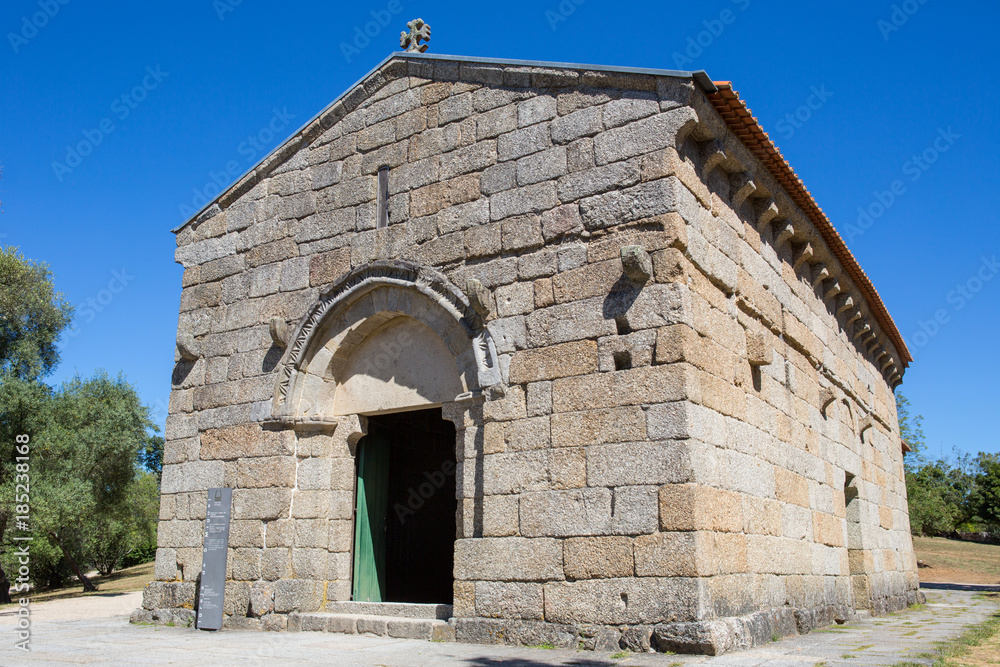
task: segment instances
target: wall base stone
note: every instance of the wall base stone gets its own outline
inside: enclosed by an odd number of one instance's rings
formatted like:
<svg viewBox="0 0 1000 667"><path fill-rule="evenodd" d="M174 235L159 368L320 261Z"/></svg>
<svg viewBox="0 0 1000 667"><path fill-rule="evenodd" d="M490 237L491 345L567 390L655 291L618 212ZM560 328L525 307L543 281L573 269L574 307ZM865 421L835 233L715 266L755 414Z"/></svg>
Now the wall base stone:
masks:
<svg viewBox="0 0 1000 667"><path fill-rule="evenodd" d="M651 625L627 625L563 624L541 621L473 617L452 619L430 634L434 641L456 641L475 644L527 646L547 646L606 652L628 650L636 653L661 652L719 655L769 643L781 637L807 633L818 628L851 621L868 612L857 612L845 605L833 604L804 609L786 607L735 617ZM408 632L392 632L393 619L386 617L357 617L349 629L338 624L339 616L326 614L293 614L269 613L257 618L225 615L223 628L230 629L274 631L320 631L400 637L409 636ZM130 623L194 627L196 611L186 608L137 609L131 614ZM926 600L920 591L911 591L904 595L881 598L875 602L875 615L891 613ZM368 627L365 623L379 623L386 627ZM156 584L169 584L174 582L152 582Z"/></svg>

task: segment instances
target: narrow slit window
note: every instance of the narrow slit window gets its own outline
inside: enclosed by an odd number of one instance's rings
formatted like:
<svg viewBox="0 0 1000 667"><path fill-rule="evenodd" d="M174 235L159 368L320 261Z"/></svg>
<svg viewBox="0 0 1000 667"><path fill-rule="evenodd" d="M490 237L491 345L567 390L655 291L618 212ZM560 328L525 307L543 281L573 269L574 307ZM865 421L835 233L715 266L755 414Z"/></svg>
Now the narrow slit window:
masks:
<svg viewBox="0 0 1000 667"><path fill-rule="evenodd" d="M378 171L377 215L376 224L376 229L385 229L388 225L388 182L389 170L388 166L382 166Z"/></svg>

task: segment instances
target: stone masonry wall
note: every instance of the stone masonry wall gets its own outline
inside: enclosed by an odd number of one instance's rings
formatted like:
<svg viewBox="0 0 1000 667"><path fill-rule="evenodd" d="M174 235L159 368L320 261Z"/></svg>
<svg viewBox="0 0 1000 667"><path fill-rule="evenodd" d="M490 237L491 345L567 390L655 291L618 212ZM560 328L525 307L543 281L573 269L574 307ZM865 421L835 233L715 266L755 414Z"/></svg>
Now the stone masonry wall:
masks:
<svg viewBox="0 0 1000 667"><path fill-rule="evenodd" d="M178 330L199 351L197 361L177 360L167 424L156 579L147 590L141 619L189 619L200 565L206 488L225 485L235 489L226 608L228 626L284 629L290 612L314 611L350 596L354 464L343 432L311 433L265 427L282 352L268 333L272 316L294 323L337 277L377 259L403 259L438 269L459 287L474 277L492 292L490 330L499 351L504 386L480 405L446 414L458 427L459 538L455 548L455 628L458 639L665 648L716 651L765 638L848 617L855 605L885 612L913 600L916 585L893 395L877 364L851 337L855 323L812 272L839 269L808 221L720 120L689 79L569 69L484 65L401 57L390 61L321 115L177 235L177 260L185 267ZM641 286L624 277L620 250L638 244L651 254L654 272ZM389 226L375 230L376 171L389 165ZM845 475L855 476L857 522L847 520ZM850 279L840 276L840 295L852 294ZM792 225L788 234L770 221Z"/></svg>

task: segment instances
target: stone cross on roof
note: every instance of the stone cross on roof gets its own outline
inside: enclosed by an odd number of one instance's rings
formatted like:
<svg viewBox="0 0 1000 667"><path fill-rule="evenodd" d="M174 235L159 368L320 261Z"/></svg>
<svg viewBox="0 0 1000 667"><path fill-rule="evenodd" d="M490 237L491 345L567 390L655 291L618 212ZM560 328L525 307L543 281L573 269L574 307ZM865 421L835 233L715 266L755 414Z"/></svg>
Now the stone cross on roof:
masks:
<svg viewBox="0 0 1000 667"><path fill-rule="evenodd" d="M422 19L418 18L407 23L407 27L411 30L409 33L402 31L400 35L400 46L409 52L424 52L428 49L428 44L420 44L421 41L430 41L431 29Z"/></svg>

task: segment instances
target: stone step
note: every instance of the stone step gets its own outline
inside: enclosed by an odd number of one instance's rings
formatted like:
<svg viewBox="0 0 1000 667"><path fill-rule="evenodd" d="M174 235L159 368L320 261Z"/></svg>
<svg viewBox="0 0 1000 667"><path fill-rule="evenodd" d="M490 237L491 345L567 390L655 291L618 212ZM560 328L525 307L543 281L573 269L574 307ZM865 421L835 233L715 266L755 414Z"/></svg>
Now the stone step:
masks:
<svg viewBox="0 0 1000 667"><path fill-rule="evenodd" d="M326 611L331 613L402 618L447 620L452 617L453 606L444 604L427 604L341 601L343 602L327 602Z"/></svg>
<svg viewBox="0 0 1000 667"><path fill-rule="evenodd" d="M385 637L439 641L453 641L454 631L448 622L438 619L397 617L378 615L320 612L293 614L294 620L290 617L290 625L297 625L300 631L322 631L346 634L369 634Z"/></svg>

